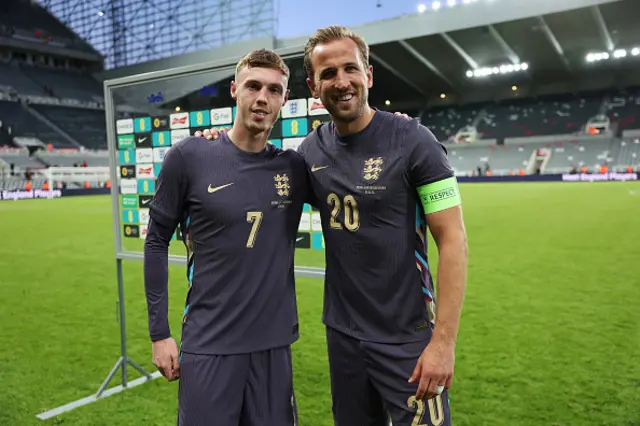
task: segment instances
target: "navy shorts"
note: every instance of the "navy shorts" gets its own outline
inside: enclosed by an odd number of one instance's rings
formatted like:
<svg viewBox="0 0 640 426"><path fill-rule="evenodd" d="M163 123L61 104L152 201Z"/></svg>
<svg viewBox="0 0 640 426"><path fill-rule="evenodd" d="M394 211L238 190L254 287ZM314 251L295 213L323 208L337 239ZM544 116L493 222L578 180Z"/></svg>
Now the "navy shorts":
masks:
<svg viewBox="0 0 640 426"><path fill-rule="evenodd" d="M390 419L393 426L451 426L448 392L427 401L416 401L415 394L419 383L408 383L418 360L429 340L400 344L385 344L361 341L327 326L327 340L330 370L333 411L335 426L388 426Z"/></svg>
<svg viewBox="0 0 640 426"><path fill-rule="evenodd" d="M180 368L179 391L178 426L297 426L297 416L293 385L291 355L290 346L247 354L229 355L199 355L182 353Z"/></svg>

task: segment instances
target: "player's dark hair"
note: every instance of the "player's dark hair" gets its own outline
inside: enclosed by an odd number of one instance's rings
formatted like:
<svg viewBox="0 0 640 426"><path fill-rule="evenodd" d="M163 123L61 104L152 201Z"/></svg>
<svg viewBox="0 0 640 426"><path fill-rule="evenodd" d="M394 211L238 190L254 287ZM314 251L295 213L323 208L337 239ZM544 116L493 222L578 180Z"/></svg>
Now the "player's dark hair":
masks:
<svg viewBox="0 0 640 426"><path fill-rule="evenodd" d="M258 49L260 50L255 50L246 55L237 63L235 74L235 79L237 80L238 73L244 68L270 68L280 70L289 80L290 74L290 70L280 55L273 51L265 49Z"/></svg>
<svg viewBox="0 0 640 426"><path fill-rule="evenodd" d="M315 48L319 45L325 44L334 41L348 38L354 41L358 48L360 55L365 67L369 67L369 47L363 37L343 26L330 26L328 27L319 29L310 37L306 44L304 54L304 66L308 77L313 79L313 70L311 57Z"/></svg>

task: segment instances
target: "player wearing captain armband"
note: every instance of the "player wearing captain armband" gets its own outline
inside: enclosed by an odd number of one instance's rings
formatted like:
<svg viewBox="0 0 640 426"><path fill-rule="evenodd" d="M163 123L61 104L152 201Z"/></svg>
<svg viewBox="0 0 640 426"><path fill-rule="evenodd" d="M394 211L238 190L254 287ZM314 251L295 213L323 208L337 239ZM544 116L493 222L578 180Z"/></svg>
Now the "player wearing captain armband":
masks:
<svg viewBox="0 0 640 426"><path fill-rule="evenodd" d="M306 44L304 62L312 95L320 99L332 117L332 122L320 125L307 137L298 150L305 160L313 193L318 202L326 248L326 271L323 321L326 327L335 426L385 426L389 417L394 426L446 426L451 424L448 391L452 384L457 333L466 280L467 246L458 185L444 147L424 125L369 107L368 91L373 85L373 72L369 62L369 48L362 38L342 26L319 29ZM428 228L431 232L439 252L437 306L434 281L427 255Z"/></svg>

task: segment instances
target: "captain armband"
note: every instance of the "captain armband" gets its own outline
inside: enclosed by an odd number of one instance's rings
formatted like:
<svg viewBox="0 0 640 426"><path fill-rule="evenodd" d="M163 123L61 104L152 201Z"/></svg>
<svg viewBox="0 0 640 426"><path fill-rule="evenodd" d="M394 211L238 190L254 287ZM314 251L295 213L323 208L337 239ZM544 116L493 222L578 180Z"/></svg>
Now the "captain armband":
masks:
<svg viewBox="0 0 640 426"><path fill-rule="evenodd" d="M459 189L456 177L455 176L416 188L417 189L425 214L433 213L448 209L461 204Z"/></svg>

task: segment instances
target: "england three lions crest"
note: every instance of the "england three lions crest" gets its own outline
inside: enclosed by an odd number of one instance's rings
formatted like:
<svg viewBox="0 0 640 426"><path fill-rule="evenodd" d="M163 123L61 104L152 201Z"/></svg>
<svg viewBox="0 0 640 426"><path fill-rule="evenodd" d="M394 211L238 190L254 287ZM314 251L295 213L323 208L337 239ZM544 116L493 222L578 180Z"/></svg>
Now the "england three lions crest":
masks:
<svg viewBox="0 0 640 426"><path fill-rule="evenodd" d="M284 174L278 174L274 176L274 184L276 189L279 196L288 196L290 190L289 177L285 172Z"/></svg>
<svg viewBox="0 0 640 426"><path fill-rule="evenodd" d="M363 173L363 177L365 181L376 181L379 177L379 176L383 169L383 165L384 161L382 157L378 157L374 158L365 159Z"/></svg>

